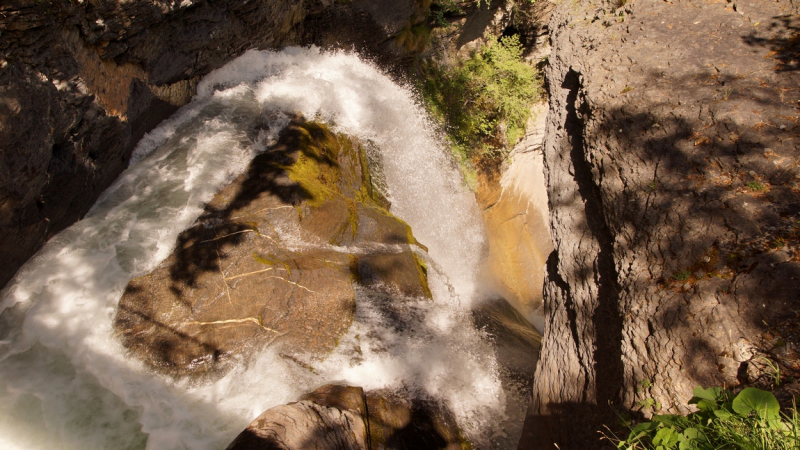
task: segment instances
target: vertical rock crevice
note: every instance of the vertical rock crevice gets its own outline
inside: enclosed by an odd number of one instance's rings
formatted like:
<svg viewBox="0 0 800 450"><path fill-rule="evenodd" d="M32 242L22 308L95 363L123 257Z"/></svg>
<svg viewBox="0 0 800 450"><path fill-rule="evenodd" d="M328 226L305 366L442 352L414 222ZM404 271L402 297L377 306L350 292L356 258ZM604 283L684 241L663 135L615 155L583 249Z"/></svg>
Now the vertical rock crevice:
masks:
<svg viewBox="0 0 800 450"><path fill-rule="evenodd" d="M544 345L534 384L534 394L519 449L551 449L555 443L561 448L592 448L599 445L597 432L603 425L614 422L615 415L611 405L620 405L624 368L622 357L622 319L619 309L620 285L614 259L614 239L606 218L602 195L597 178L600 174L590 160L585 147L585 121L591 112L581 93L582 86L579 71L569 68L562 72L550 71L550 85L560 88L551 93L551 108L545 147L551 212L551 223L555 238L555 250L548 260L545 287L545 308L548 322L545 329Z"/></svg>
<svg viewBox="0 0 800 450"><path fill-rule="evenodd" d="M592 166L587 157L584 142L584 116L590 114L588 105L580 99L580 78L577 72L570 70L567 74L562 87L568 90L567 101L567 114L565 128L571 146L570 157L574 173L574 179L584 206L584 213L588 228L599 247L596 257L594 279L590 281L597 286L596 305L591 313L594 332L594 349L592 361L595 375L595 397L598 407L602 410L613 404L619 404L623 380L624 370L621 345L623 324L619 308L620 286L614 260L614 238L607 222L600 188L593 178Z"/></svg>
<svg viewBox="0 0 800 450"><path fill-rule="evenodd" d="M774 388L768 369L753 369L765 357L789 370L800 358L795 349L797 287L784 280L800 279L798 213L797 141L800 127L787 119L797 107L797 97L784 94L789 86L796 86L800 71L787 68L780 55L798 25L783 19L795 9L786 0L734 10L696 0L673 2L628 2L624 5L584 0L559 4L550 21L552 52L546 71L551 99L544 149L551 229L556 251L548 262L544 296L547 320L525 433L519 448L581 449L602 447L602 425L616 422L614 409L641 418L668 413L686 413L693 388L697 386L755 387L773 390L779 399L799 385L784 374L785 387ZM772 29L755 28L770 21Z"/></svg>

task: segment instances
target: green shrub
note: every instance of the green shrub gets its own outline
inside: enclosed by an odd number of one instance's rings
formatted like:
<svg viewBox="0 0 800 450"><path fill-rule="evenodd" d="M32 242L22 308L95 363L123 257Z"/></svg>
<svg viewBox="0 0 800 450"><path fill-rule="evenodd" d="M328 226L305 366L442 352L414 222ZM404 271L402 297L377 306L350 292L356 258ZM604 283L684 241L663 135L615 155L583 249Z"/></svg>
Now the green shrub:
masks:
<svg viewBox="0 0 800 450"><path fill-rule="evenodd" d="M686 415L655 415L651 421L641 423L631 428L628 437L624 440L606 436L615 443L619 449L687 450L691 449L706 450L726 449L769 450L800 449L800 420L795 406L789 415L781 413L778 402L772 393L754 388L746 388L735 396L729 390L716 387L705 389L698 387L693 390L694 397L688 402L698 408L697 412Z"/></svg>
<svg viewBox="0 0 800 450"><path fill-rule="evenodd" d="M456 0L437 0L432 3L430 10L430 19L434 27L450 28L451 24L447 19L448 16L453 15L463 14L464 11Z"/></svg>
<svg viewBox="0 0 800 450"><path fill-rule="evenodd" d="M410 53L418 53L424 50L430 38L430 29L424 24L418 24L414 25L408 24L401 30L396 39L398 45L402 47L405 52Z"/></svg>
<svg viewBox="0 0 800 450"><path fill-rule="evenodd" d="M685 271L681 271L674 273L671 277L671 278L677 281L686 281L690 278L691 274L690 272L683 270Z"/></svg>
<svg viewBox="0 0 800 450"><path fill-rule="evenodd" d="M523 136L532 105L541 98L541 79L536 70L522 60L522 48L517 35L491 41L458 67L447 69L431 64L424 69L424 83L421 88L426 105L434 117L444 122L456 155L463 161L484 153L502 151L514 144Z"/></svg>

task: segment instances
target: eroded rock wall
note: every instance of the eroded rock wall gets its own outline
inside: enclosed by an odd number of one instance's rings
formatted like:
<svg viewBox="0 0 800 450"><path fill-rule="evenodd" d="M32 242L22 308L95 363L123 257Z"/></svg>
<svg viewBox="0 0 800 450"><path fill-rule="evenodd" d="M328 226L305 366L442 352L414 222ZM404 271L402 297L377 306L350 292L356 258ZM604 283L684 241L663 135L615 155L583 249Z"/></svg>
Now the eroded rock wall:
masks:
<svg viewBox="0 0 800 450"><path fill-rule="evenodd" d="M218 1L153 1L14 0L0 4L0 253L5 257L0 270L0 287L6 284L19 267L49 238L84 215L99 195L127 165L133 148L144 134L190 99L200 77L251 48L263 49L310 43L358 49L365 54L380 55L382 61L395 61L403 55L391 37L425 8L424 2L371 0L344 2L320 0L302 2L234 0Z"/></svg>
<svg viewBox="0 0 800 450"><path fill-rule="evenodd" d="M549 231L549 218L543 166L542 142L547 109L546 102L534 105L524 138L512 150L500 173L492 175L482 171L476 192L476 198L481 209L486 230L489 253L485 264L487 283L500 294L511 302L539 330L543 329L542 312L542 291L545 261L553 248Z"/></svg>
<svg viewBox="0 0 800 450"><path fill-rule="evenodd" d="M800 291L798 138L798 22L789 2L634 1L610 3L587 1L561 2L550 22L552 52L546 74L551 95L544 151L554 251L548 259L544 293L546 323L532 400L520 448L584 449L602 446L598 433L604 424L615 427L618 412L645 419L654 413L684 412L693 387L715 385L737 386L760 382L754 367L764 355L790 368L797 360L793 330Z"/></svg>

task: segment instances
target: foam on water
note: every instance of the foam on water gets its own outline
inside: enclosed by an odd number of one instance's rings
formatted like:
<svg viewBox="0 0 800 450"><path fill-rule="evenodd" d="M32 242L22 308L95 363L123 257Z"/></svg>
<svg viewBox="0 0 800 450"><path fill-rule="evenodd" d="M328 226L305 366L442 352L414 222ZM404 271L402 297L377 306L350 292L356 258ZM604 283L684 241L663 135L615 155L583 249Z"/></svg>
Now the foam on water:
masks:
<svg viewBox="0 0 800 450"><path fill-rule="evenodd" d="M294 400L303 392L330 381L343 381L369 388L403 389L438 398L452 408L460 424L481 447L505 447L517 437L503 435L497 424L507 409L508 397L502 388L491 346L471 324L468 307L480 296L475 280L484 245L482 227L473 197L462 187L460 178L411 93L353 54L294 48L277 53L251 51L204 78L193 101L143 139L135 151L131 165L101 197L85 218L57 236L20 270L0 298L0 448L101 448L208 449L224 447L249 421L269 407ZM410 224L417 239L429 247L429 279L435 301L396 298L357 287L357 318L337 350L317 366L317 374L279 356L272 347L239 364L223 378L211 384L196 385L156 375L127 354L114 334L112 322L120 296L130 279L147 273L170 253L178 233L192 224L214 193L244 170L255 154L270 145L290 119L283 112L296 113L332 124L335 129L375 143L380 152L393 212ZM298 238L294 245L312 245Z"/></svg>

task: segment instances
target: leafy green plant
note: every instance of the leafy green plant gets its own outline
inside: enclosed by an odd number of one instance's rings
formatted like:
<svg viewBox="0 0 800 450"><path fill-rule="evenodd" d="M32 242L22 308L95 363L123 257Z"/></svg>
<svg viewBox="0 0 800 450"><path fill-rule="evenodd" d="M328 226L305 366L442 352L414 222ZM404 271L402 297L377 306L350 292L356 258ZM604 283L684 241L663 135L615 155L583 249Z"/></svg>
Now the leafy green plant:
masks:
<svg viewBox="0 0 800 450"><path fill-rule="evenodd" d="M752 191L761 191L765 189L765 186L761 183L757 181L751 181L753 182L749 182L746 184L748 188Z"/></svg>
<svg viewBox="0 0 800 450"><path fill-rule="evenodd" d="M687 281L691 275L691 273L687 271L683 270L685 271L681 271L674 273L671 277L671 278L677 281Z"/></svg>
<svg viewBox="0 0 800 450"><path fill-rule="evenodd" d="M733 92L733 89L731 88L726 88L723 92L723 98L724 100L728 100L730 96Z"/></svg>
<svg viewBox="0 0 800 450"><path fill-rule="evenodd" d="M769 243L770 248L778 249L783 248L786 244L785 240L781 238L777 238L775 239Z"/></svg>
<svg viewBox="0 0 800 450"><path fill-rule="evenodd" d="M397 36L396 41L406 52L410 53L423 51L427 44L430 38L430 29L424 24L419 24L413 25L409 24L404 27Z"/></svg>
<svg viewBox="0 0 800 450"><path fill-rule="evenodd" d="M441 27L446 28L451 26L451 23L445 17L452 14L462 14L463 10L455 0L437 0L432 3L430 13L430 17L434 27Z"/></svg>
<svg viewBox="0 0 800 450"><path fill-rule="evenodd" d="M651 408L655 410L661 410L661 403L652 398L645 398L644 400L637 402L637 406L644 409Z"/></svg>
<svg viewBox="0 0 800 450"><path fill-rule="evenodd" d="M459 66L450 69L432 65L425 67L424 80L421 91L427 107L433 116L444 123L456 155L463 162L477 155L502 151L515 143L523 135L532 104L542 98L541 79L535 69L522 60L522 47L517 36L511 36L491 41Z"/></svg>
<svg viewBox="0 0 800 450"><path fill-rule="evenodd" d="M616 443L619 449L687 450L691 449L704 450L728 449L779 450L800 448L800 419L794 406L790 415L782 414L778 402L772 393L754 388L745 388L735 397L729 390L717 387L705 389L698 386L688 404L695 405L699 411L686 415L657 415L650 421L633 426L625 440L606 434L606 438Z"/></svg>
<svg viewBox="0 0 800 450"><path fill-rule="evenodd" d="M781 376L780 365L776 363L765 357L759 358L764 361L767 366L772 370L771 374L773 378L773 384L776 388L780 385Z"/></svg>

